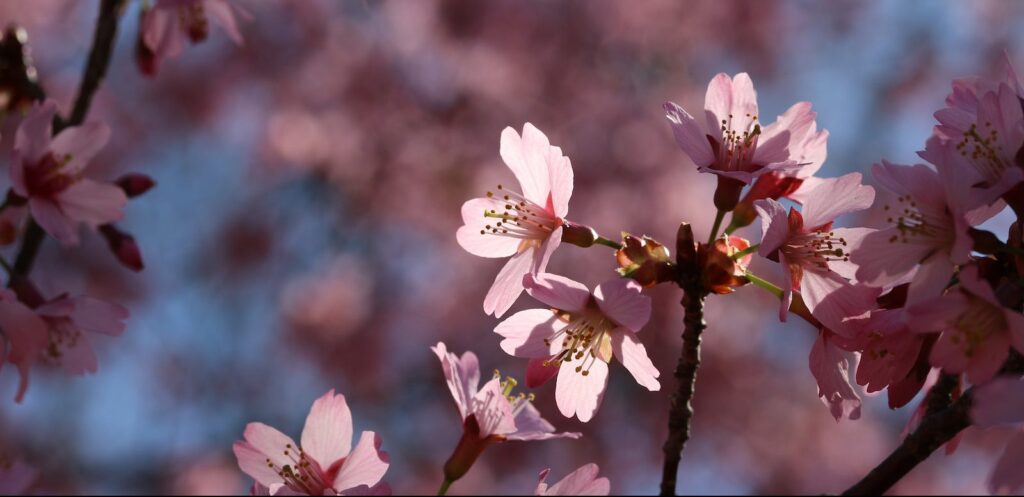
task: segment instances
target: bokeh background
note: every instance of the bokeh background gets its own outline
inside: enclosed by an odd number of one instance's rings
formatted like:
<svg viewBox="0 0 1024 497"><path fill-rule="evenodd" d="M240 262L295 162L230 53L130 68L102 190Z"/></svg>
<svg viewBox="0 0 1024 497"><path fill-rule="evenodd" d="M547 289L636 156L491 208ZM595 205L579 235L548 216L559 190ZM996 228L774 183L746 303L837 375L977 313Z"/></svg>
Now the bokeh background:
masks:
<svg viewBox="0 0 1024 497"><path fill-rule="evenodd" d="M876 160L913 161L955 76L1002 74L1004 50L1024 68L1023 4L1009 1L648 1L304 1L238 2L254 16L241 27L247 43L239 48L219 33L164 64L154 80L141 76L134 63L139 1L129 2L109 76L97 96L91 116L111 124L114 138L92 167L100 177L138 170L154 177L160 186L130 205L124 227L136 234L148 266L142 275L121 269L95 233L77 250L63 250L48 239L34 277L45 292L89 293L124 303L133 312L125 336L100 342L100 372L82 379L39 370L24 405L13 404L16 375L8 368L0 374L0 444L40 469L38 489L97 493L241 493L249 484L229 451L248 421L263 420L297 437L312 400L334 387L347 396L358 428L380 432L393 461L386 479L400 493L433 493L440 482L440 468L459 437L461 425L430 346L443 339L455 351L474 350L484 366L522 377L525 363L503 355L480 302L501 263L470 256L454 242L461 202L512 178L497 154L501 128L533 122L571 157L577 182L569 216L614 238L621 229L670 241L680 220L693 223L700 234L710 229L713 179L698 175L675 145L660 105L668 99L699 110L707 82L716 73L750 71L758 90L762 116L776 116L797 100L813 101L819 125L831 131L825 177L866 170ZM776 324L776 301L750 286L729 297L711 296L691 441L682 461L680 493L835 493L852 484L896 445L912 408L890 412L883 396L866 398L862 420L836 423L818 399L806 358L815 333L806 323ZM677 288L654 288L654 317L641 336L663 376L663 392L648 393L616 365L603 407L589 425L561 418L553 403L553 383L536 391L539 406L560 429L585 432L583 440L493 446L451 493L532 493L538 471L550 467L558 478L586 462L597 462L617 493L656 492L682 317ZM0 3L0 22L26 26L42 83L66 110L74 94L92 35L96 1L37 0ZM981 493L1004 432L970 430L955 456L935 455L896 487L894 493ZM610 249L567 247L556 253L550 269L592 285L613 276ZM760 260L753 269L779 281L775 265ZM524 296L513 310L532 305Z"/></svg>

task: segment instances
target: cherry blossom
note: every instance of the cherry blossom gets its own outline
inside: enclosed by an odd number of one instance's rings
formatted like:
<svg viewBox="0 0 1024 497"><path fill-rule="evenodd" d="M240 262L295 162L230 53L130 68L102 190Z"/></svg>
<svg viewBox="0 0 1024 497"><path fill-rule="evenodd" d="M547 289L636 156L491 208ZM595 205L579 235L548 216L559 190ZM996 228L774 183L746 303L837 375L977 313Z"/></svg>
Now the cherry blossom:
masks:
<svg viewBox="0 0 1024 497"><path fill-rule="evenodd" d="M238 26L237 17L249 18L249 14L237 7L230 0L158 0L144 15L142 21L142 38L145 45L152 53L157 61L164 58L179 56L187 40L196 43L206 40L209 34L211 20L217 23L232 41L239 45L243 45L244 41Z"/></svg>
<svg viewBox="0 0 1024 497"><path fill-rule="evenodd" d="M912 331L926 333L943 330L931 353L930 360L933 365L953 374L966 373L969 381L976 384L987 381L995 375L1007 358L1011 345L1020 352L1024 352L1024 316L1000 305L992 288L979 277L977 266L971 265L959 271L959 286L945 295L907 307L908 323Z"/></svg>
<svg viewBox="0 0 1024 497"><path fill-rule="evenodd" d="M0 330L3 334L3 340L0 340L0 367L5 363L4 359L17 367L20 377L20 381L16 397L16 402L21 402L28 388L29 375L31 367L48 345L48 340L47 324L30 308L18 300L13 291L4 288L0 290Z"/></svg>
<svg viewBox="0 0 1024 497"><path fill-rule="evenodd" d="M125 329L124 321L130 316L128 310L119 305L88 297L61 297L38 307L34 311L47 323L49 330L49 344L43 355L45 359L61 365L68 374L77 375L96 372L98 367L96 355L88 338L89 333L117 336L121 335Z"/></svg>
<svg viewBox="0 0 1024 497"><path fill-rule="evenodd" d="M1017 494L1024 488L1024 476L1019 469L1024 462L1024 431L1022 431L1024 420L1024 380L1017 377L1000 377L976 388L971 414L971 418L977 426L985 428L1002 425L1017 424L1014 433L996 464L990 477L989 489L994 495Z"/></svg>
<svg viewBox="0 0 1024 497"><path fill-rule="evenodd" d="M577 416L583 422L589 421L600 406L608 380L609 366L613 356L621 362L639 384L652 391L660 390L659 373L636 335L650 317L650 299L641 294L641 286L632 280L616 279L600 284L592 294L584 285L564 277L551 274L542 274L536 277L528 275L525 282L528 294L553 309L533 309L519 312L499 324L494 331L505 338L500 345L505 352L516 357L528 358L527 385L531 387L539 386L557 375L556 400L561 413L567 417Z"/></svg>
<svg viewBox="0 0 1024 497"><path fill-rule="evenodd" d="M41 227L64 244L75 246L78 242L77 226L81 223L96 226L120 220L127 198L123 190L116 185L92 180L83 176L88 163L109 139L110 129L101 123L87 123L81 126L64 129L56 137L51 137L51 128L57 109L55 101L47 100L32 109L17 130L10 172L13 190L18 196L27 199L31 215Z"/></svg>
<svg viewBox="0 0 1024 497"><path fill-rule="evenodd" d="M759 119L756 90L748 74L741 73L732 78L721 72L709 83L705 99L705 119L696 118L674 103L666 102L664 107L678 145L697 166L699 171L719 175L719 189L716 193L715 204L721 210L732 210L738 201L743 185L749 184L759 175L773 171L785 171L794 170L806 165L809 169L801 174L808 177L824 162L827 133L816 131L815 114L807 102L796 103L772 124L762 128Z"/></svg>
<svg viewBox="0 0 1024 497"><path fill-rule="evenodd" d="M301 445L297 445L290 437L263 423L249 423L245 429L244 440L236 442L233 447L240 468L257 482L253 493L262 492L264 486L269 495L386 495L391 493L386 484L381 481L390 464L389 455L379 449L382 443L380 436L371 431L364 431L353 449L352 416L344 396L331 390L313 403L301 436Z"/></svg>
<svg viewBox="0 0 1024 497"><path fill-rule="evenodd" d="M853 173L837 178L824 180L806 196L802 212L792 208L787 213L783 205L772 199L759 200L754 204L762 219L762 239L759 249L760 255L779 262L783 265L784 294L780 308L780 319L785 321L794 291L800 291L807 308L818 317L829 323L849 316L840 310L845 304L839 300L840 296L856 296L857 292L836 292L842 288L850 286L848 279L854 276L856 268L849 260L849 254L871 230L864 228L832 228L832 224L838 216L868 208L874 200L874 191L871 187L862 185L860 173ZM857 286L859 293L871 292L867 287Z"/></svg>
<svg viewBox="0 0 1024 497"><path fill-rule="evenodd" d="M512 171L520 185L521 193L499 184L495 192L487 192L487 196L467 201L461 209L464 224L457 232L457 239L462 248L476 256L492 258L511 257L500 272L485 298L483 306L486 313L501 317L515 301L523 290L523 275L544 272L551 255L560 244L573 186L573 172L569 159L563 155L560 148L550 145L547 137L530 123L525 123L521 137L512 127L504 129L501 136L500 156Z"/></svg>
<svg viewBox="0 0 1024 497"><path fill-rule="evenodd" d="M598 477L599 468L596 464L590 463L579 468L556 483L549 486L546 481L551 469L545 469L539 473L539 482L534 495L540 496L605 496L610 494L610 482L607 478Z"/></svg>

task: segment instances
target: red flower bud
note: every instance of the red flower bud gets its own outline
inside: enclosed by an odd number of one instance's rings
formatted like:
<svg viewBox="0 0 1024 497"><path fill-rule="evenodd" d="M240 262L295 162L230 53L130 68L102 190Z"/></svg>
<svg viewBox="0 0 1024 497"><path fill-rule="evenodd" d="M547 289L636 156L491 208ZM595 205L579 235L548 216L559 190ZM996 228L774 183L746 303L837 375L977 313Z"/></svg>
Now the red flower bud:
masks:
<svg viewBox="0 0 1024 497"><path fill-rule="evenodd" d="M130 198L137 197L147 192L156 185L155 181L150 177L146 175L138 173L129 173L119 178L116 183L125 193Z"/></svg>
<svg viewBox="0 0 1024 497"><path fill-rule="evenodd" d="M144 269L144 264L141 252L135 241L134 237L129 234L119 230L110 224L99 226L99 230L106 240L110 249L121 264L126 267L134 271L138 272Z"/></svg>

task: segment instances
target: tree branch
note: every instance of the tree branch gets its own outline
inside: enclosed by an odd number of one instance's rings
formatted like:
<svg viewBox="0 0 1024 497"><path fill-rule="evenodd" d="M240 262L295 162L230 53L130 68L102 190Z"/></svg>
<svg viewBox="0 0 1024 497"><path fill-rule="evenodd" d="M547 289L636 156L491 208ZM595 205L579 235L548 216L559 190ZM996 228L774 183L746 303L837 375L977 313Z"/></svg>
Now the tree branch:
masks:
<svg viewBox="0 0 1024 497"><path fill-rule="evenodd" d="M88 112L94 95L107 72L112 54L120 15L125 0L101 0L99 15L96 24L92 45L72 111L67 119L56 119L53 128L54 135L66 128L82 124ZM36 222L30 220L14 263L14 271L19 277L26 278L31 271L40 248L45 237L45 233Z"/></svg>

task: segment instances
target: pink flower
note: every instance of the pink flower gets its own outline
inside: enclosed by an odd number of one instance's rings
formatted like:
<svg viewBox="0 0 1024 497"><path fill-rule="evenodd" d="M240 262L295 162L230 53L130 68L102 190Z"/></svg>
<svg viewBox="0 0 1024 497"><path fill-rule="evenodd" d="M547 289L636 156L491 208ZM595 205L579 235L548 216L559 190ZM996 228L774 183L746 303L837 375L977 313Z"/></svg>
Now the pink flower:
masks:
<svg viewBox="0 0 1024 497"><path fill-rule="evenodd" d="M1007 424L1024 423L1024 381L1016 377L1001 377L976 388L971 415L972 419L977 426L985 428ZM1024 487L1024 474L1020 470L1024 461L1024 433L1018 428L997 463L990 478L990 491L994 494L1018 494Z"/></svg>
<svg viewBox="0 0 1024 497"><path fill-rule="evenodd" d="M910 332L905 325L901 309L882 309L873 312L867 324L849 339L839 338L840 347L850 352L860 352L860 360L857 366L856 382L864 387L868 393L877 392L902 381L912 374L924 343L924 335Z"/></svg>
<svg viewBox="0 0 1024 497"><path fill-rule="evenodd" d="M942 296L910 306L907 310L909 327L915 332L930 333L941 330L942 334L931 351L930 360L933 365L953 374L966 373L970 383L979 384L993 378L1008 357L1010 345L1020 352L1024 352L1024 316L1000 305L991 287L979 277L977 267L972 265L962 269L959 274L960 286Z"/></svg>
<svg viewBox="0 0 1024 497"><path fill-rule="evenodd" d="M36 471L30 466L18 460L11 460L4 457L0 456L0 495L20 495L26 492L32 484L36 478Z"/></svg>
<svg viewBox="0 0 1024 497"><path fill-rule="evenodd" d="M64 244L74 245L78 243L77 227L80 222L96 226L120 220L127 198L122 189L113 184L95 181L82 177L87 164L109 139L109 127L99 123L88 123L77 127L67 128L51 139L51 126L57 110L55 101L49 100L33 108L17 130L10 174L14 193L27 199L31 214L41 227Z"/></svg>
<svg viewBox="0 0 1024 497"><path fill-rule="evenodd" d="M364 431L353 449L352 417L344 396L331 390L313 403L302 433L300 447L290 437L267 425L256 422L247 425L244 435L245 440L236 442L233 447L240 468L257 482L254 493L266 491L268 495L386 495L391 493L381 480L389 466L389 456L379 449L383 441L375 432Z"/></svg>
<svg viewBox="0 0 1024 497"><path fill-rule="evenodd" d="M502 349L514 357L530 358L527 374L527 386L539 386L557 375L556 400L561 413L567 417L575 416L585 423L591 419L601 403L608 379L608 365L614 355L641 385L652 391L660 390L659 374L636 335L649 319L651 310L649 298L641 294L641 286L632 280L616 279L600 284L592 294L583 284L552 274L542 274L536 277L528 275L524 283L531 296L552 308L527 310L515 314L498 325L494 331L505 338L501 344Z"/></svg>
<svg viewBox="0 0 1024 497"><path fill-rule="evenodd" d="M60 364L68 374L78 375L97 372L97 358L88 337L91 332L111 336L120 336L125 330L124 322L129 316L128 310L119 305L88 297L81 296L72 298L62 297L38 307L35 311L49 326L49 345L46 349L44 356L47 360Z"/></svg>
<svg viewBox="0 0 1024 497"><path fill-rule="evenodd" d="M439 342L433 349L441 362L447 383L464 423L471 419L479 426L479 439L499 442L507 440L526 441L560 438L580 438L580 433L555 433L555 428L541 416L532 403L532 398L522 394L511 396L516 382L510 378L502 381L497 374L481 388L479 384L481 377L478 360L475 354L467 352L460 358L453 353L448 352L445 343Z"/></svg>
<svg viewBox="0 0 1024 497"><path fill-rule="evenodd" d="M678 145L698 167L699 171L719 175L719 190L716 194L716 206L723 210L733 210L743 185L749 184L759 175L772 171L785 171L807 166L806 177L811 176L824 160L827 132L818 132L810 103L800 102L790 108L773 123L762 129L759 120L755 88L747 73L737 74L734 79L721 72L712 79L706 93L704 119L696 118L674 103L668 101L664 106Z"/></svg>
<svg viewBox="0 0 1024 497"><path fill-rule="evenodd" d="M787 213L783 205L771 198L754 202L762 220L762 239L759 250L760 255L779 262L783 265L784 295L780 308L780 319L785 321L794 291L800 291L809 310L828 324L850 316L842 313L843 303L837 301L839 294L835 291L851 285L846 279L853 277L856 267L849 262L849 254L871 230L863 228L832 228L833 221L840 215L864 209L870 206L874 198L874 191L871 187L862 185L860 173L852 173L841 177L825 180L807 194L802 213L792 208ZM863 292L870 292L866 287L857 286Z"/></svg>
<svg viewBox="0 0 1024 497"><path fill-rule="evenodd" d="M169 57L175 57L180 54L187 40L196 43L204 41L209 33L210 20L215 21L236 44L243 45L244 41L237 24L236 16L246 18L250 17L248 13L240 9L227 0L157 0L156 4L145 13L142 22L142 37L146 47L154 54L157 60Z"/></svg>
<svg viewBox="0 0 1024 497"><path fill-rule="evenodd" d="M936 137L929 140L923 156L928 157L938 170L922 164L911 166L896 165L885 161L873 166L874 177L882 187L898 195L896 206L884 206L892 227L868 234L860 247L851 254L851 261L857 265L857 280L873 286L885 286L895 283L915 271L908 295L909 305L938 295L946 288L953 273L954 266L968 262L973 245L968 229L997 214L1005 206L1001 201L990 207L978 198L970 186L978 182L971 169L959 163L961 159L948 145L942 145Z"/></svg>
<svg viewBox="0 0 1024 497"><path fill-rule="evenodd" d="M516 177L521 187L522 194L497 185L497 193L488 192L487 197L470 200L462 205L463 225L457 232L458 243L467 251L480 257L497 258L512 257L499 273L484 301L484 311L497 317L502 316L523 291L523 275L536 274L545 270L551 255L560 243L573 187L573 173L569 159L562 155L561 149L550 145L547 136L528 122L524 127L522 137L511 127L504 129L501 138L500 156Z"/></svg>
<svg viewBox="0 0 1024 497"><path fill-rule="evenodd" d="M539 482L534 495L540 496L605 496L610 494L610 483L608 479L603 477L598 478L599 468L596 464L590 463L579 468L555 484L548 486L545 481L551 469L542 470L539 476Z"/></svg>
<svg viewBox="0 0 1024 497"><path fill-rule="evenodd" d="M989 491L996 495L1018 495L1024 488L1024 471L1020 471L1024 463L1024 431L1019 430L1010 440L995 466L989 480Z"/></svg>
<svg viewBox="0 0 1024 497"><path fill-rule="evenodd" d="M17 367L20 377L19 387L16 396L16 401L21 403L27 390L30 370L33 364L49 343L47 325L34 311L19 301L15 293L5 288L0 290L0 330L4 336L0 342L0 367L5 363L4 358Z"/></svg>

